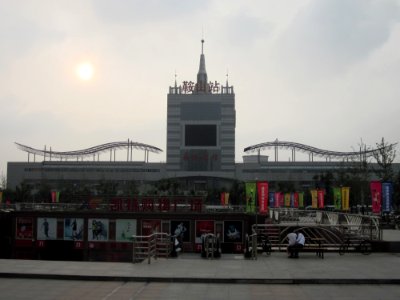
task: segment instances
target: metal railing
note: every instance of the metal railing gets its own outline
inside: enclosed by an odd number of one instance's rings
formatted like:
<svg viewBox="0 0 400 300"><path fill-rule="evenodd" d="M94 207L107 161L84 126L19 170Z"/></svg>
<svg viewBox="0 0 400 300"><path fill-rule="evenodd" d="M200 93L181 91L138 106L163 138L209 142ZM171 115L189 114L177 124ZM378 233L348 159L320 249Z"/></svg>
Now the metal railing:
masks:
<svg viewBox="0 0 400 300"><path fill-rule="evenodd" d="M272 208L270 211L270 216L275 224L302 226L325 225L341 228L339 227L347 228L356 234L367 236L372 240L382 240L382 230L380 226L380 216L355 214L318 210L303 210L288 208Z"/></svg>
<svg viewBox="0 0 400 300"><path fill-rule="evenodd" d="M173 247L173 238L171 235L164 233L154 233L147 236L142 236L132 235L133 250L132 257L132 262L135 263L141 262L147 259L150 265L152 257L155 261L158 257L169 257L170 254Z"/></svg>
<svg viewBox="0 0 400 300"><path fill-rule="evenodd" d="M279 251L286 249L287 245L287 235L291 232L302 232L306 238L306 245L318 244L331 251L339 251L341 246L351 237L352 240L363 241L380 241L382 236L381 230L375 231L375 226L372 224L340 224L336 225L322 224L305 224L295 223L289 224L254 224L252 227L253 232L257 235L264 235L268 237L272 249ZM258 238L253 235L250 236L253 242ZM252 254L257 256L257 253Z"/></svg>
<svg viewBox="0 0 400 300"><path fill-rule="evenodd" d="M108 212L138 212L157 213L161 212L178 213L232 213L245 212L245 205L208 205L204 204L203 200L196 198L183 198L153 198L125 199L121 201L94 202L72 203L45 203L25 202L8 204L4 203L0 204L0 209L4 211L33 211L44 212L63 211L85 211Z"/></svg>
<svg viewBox="0 0 400 300"><path fill-rule="evenodd" d="M245 241L245 257L250 258L254 260L257 260L257 254L258 250L257 239L257 232L256 234L255 232L250 235L246 234Z"/></svg>

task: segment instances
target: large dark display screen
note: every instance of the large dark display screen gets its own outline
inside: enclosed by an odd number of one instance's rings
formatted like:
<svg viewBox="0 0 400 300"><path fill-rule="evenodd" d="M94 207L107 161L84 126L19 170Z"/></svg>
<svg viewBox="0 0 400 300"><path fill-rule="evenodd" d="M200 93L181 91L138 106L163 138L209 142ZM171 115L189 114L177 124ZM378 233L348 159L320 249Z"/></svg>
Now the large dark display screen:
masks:
<svg viewBox="0 0 400 300"><path fill-rule="evenodd" d="M217 146L217 129L216 125L185 125L185 146Z"/></svg>

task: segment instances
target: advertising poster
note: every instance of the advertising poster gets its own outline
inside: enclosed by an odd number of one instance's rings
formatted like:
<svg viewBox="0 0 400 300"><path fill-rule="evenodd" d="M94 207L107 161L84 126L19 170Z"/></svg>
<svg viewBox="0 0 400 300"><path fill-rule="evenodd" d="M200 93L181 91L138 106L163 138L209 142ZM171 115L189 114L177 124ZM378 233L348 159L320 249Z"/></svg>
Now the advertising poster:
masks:
<svg viewBox="0 0 400 300"><path fill-rule="evenodd" d="M313 209L317 209L318 207L318 194L316 189L312 189L311 191L310 189L312 201L312 207Z"/></svg>
<svg viewBox="0 0 400 300"><path fill-rule="evenodd" d="M82 218L65 218L64 221L64 240L68 240L81 241L83 240L84 224L84 219Z"/></svg>
<svg viewBox="0 0 400 300"><path fill-rule="evenodd" d="M16 239L32 239L33 237L33 219L28 217L29 218L21 217L17 217L16 220Z"/></svg>
<svg viewBox="0 0 400 300"><path fill-rule="evenodd" d="M88 219L88 241L108 241L109 227L109 220L107 219L96 219L92 218L94 219Z"/></svg>
<svg viewBox="0 0 400 300"><path fill-rule="evenodd" d="M225 241L224 240L224 223L221 221L217 221L219 222L215 222L215 234L220 237L221 242Z"/></svg>
<svg viewBox="0 0 400 300"><path fill-rule="evenodd" d="M333 190L333 202L336 210L341 210L341 203L342 205L341 196L341 189L338 187L334 187Z"/></svg>
<svg viewBox="0 0 400 300"><path fill-rule="evenodd" d="M190 221L188 220L175 220L171 221L171 235L175 236L180 242L190 242Z"/></svg>
<svg viewBox="0 0 400 300"><path fill-rule="evenodd" d="M318 208L323 209L324 207L324 190L318 190L317 193L318 204Z"/></svg>
<svg viewBox="0 0 400 300"><path fill-rule="evenodd" d="M224 236L224 241L227 242L242 242L242 221L224 221L224 229L225 227Z"/></svg>
<svg viewBox="0 0 400 300"><path fill-rule="evenodd" d="M257 182L258 199L259 211L261 214L265 214L268 213L268 182Z"/></svg>
<svg viewBox="0 0 400 300"><path fill-rule="evenodd" d="M116 241L121 242L131 242L132 240L132 236L137 234L137 220L135 219L117 219L116 222Z"/></svg>
<svg viewBox="0 0 400 300"><path fill-rule="evenodd" d="M150 219L146 220L142 220L142 235L147 236L148 236L154 233L160 233L161 231L161 220L159 219Z"/></svg>
<svg viewBox="0 0 400 300"><path fill-rule="evenodd" d="M382 212L387 213L389 213L391 210L392 205L393 189L393 184L390 182L386 182L382 183Z"/></svg>
<svg viewBox="0 0 400 300"><path fill-rule="evenodd" d="M256 203L256 183L254 182L247 182L245 183L246 197L246 212L249 212L254 213L256 209L255 207Z"/></svg>
<svg viewBox="0 0 400 300"><path fill-rule="evenodd" d="M196 243L201 243L201 236L204 234L210 233L214 233L214 221L212 220L198 220L200 221L196 221Z"/></svg>
<svg viewBox="0 0 400 300"><path fill-rule="evenodd" d="M342 209L343 210L348 211L350 208L349 204L350 200L350 187L342 187L341 190Z"/></svg>
<svg viewBox="0 0 400 300"><path fill-rule="evenodd" d="M376 214L380 214L381 213L382 197L382 183L378 181L372 181L371 183L370 181L370 186L372 202L372 212Z"/></svg>
<svg viewBox="0 0 400 300"><path fill-rule="evenodd" d="M37 218L37 240L53 240L57 239L57 219L55 218Z"/></svg>

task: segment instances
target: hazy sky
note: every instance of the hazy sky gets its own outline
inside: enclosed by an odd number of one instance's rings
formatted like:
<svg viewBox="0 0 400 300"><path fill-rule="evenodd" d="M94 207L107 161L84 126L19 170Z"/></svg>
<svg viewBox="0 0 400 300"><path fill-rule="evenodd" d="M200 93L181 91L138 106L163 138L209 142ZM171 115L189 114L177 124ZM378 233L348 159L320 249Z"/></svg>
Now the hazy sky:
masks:
<svg viewBox="0 0 400 300"><path fill-rule="evenodd" d="M390 142L400 142L400 0L276 0L244 1L239 0L191 1L148 0L144 1L112 0L86 0L74 1L34 0L30 1L0 0L0 81L1 127L0 173L6 174L6 161L27 161L27 154L15 148L14 141L41 149L46 145L57 151L77 150L113 141L131 140L157 146L165 151L160 155L150 154L150 161L165 161L166 139L166 113L168 88L174 84L176 71L178 84L185 80L195 81L198 69L202 35L204 31L206 66L209 80L225 83L227 70L236 95L236 161L241 161L244 147L277 139L298 142L324 149L351 152L362 140L372 147L383 137ZM82 81L75 73L78 64L88 60L95 67L92 80Z"/></svg>

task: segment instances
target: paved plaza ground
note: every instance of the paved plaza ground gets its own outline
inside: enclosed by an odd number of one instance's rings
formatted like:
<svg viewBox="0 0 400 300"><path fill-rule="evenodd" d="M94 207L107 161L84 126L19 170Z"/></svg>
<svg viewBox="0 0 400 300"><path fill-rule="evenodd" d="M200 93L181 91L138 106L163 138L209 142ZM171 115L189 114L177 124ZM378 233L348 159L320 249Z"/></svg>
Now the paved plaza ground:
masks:
<svg viewBox="0 0 400 300"><path fill-rule="evenodd" d="M78 262L0 259L0 299L182 299L305 299L361 299L365 300L388 299L400 299L400 253L373 253L367 256L359 253L346 253L343 257L336 253L326 253L324 259L320 259L313 253L302 253L300 259L287 259L285 252L273 252L270 256L260 255L257 260L249 260L238 254L223 254L220 259L201 259L200 254L184 253L177 258L152 260L150 265L146 261L138 264L105 262ZM384 240L398 241L399 231L384 232Z"/></svg>

